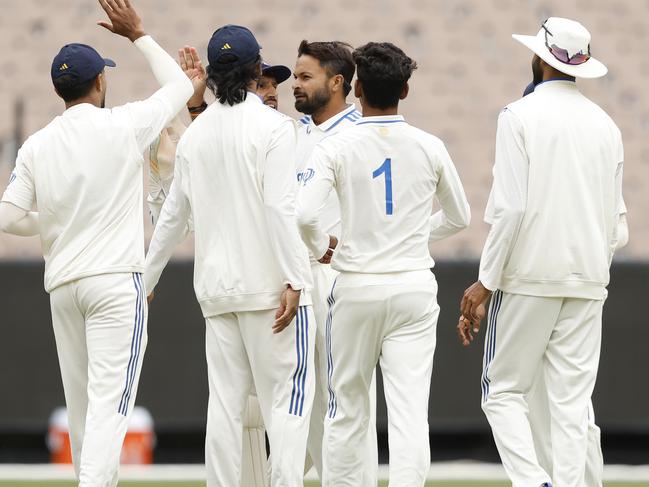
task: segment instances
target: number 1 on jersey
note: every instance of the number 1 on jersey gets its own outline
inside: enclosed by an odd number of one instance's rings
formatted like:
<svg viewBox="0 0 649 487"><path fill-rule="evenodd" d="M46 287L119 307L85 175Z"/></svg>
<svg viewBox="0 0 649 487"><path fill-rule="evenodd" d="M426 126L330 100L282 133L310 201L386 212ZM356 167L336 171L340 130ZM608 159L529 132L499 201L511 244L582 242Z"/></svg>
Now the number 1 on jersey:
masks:
<svg viewBox="0 0 649 487"><path fill-rule="evenodd" d="M391 164L391 158L387 158L380 167L376 169L373 173L373 178L378 178L381 174L385 174L385 189L386 211L386 215L392 215L393 213L392 185Z"/></svg>

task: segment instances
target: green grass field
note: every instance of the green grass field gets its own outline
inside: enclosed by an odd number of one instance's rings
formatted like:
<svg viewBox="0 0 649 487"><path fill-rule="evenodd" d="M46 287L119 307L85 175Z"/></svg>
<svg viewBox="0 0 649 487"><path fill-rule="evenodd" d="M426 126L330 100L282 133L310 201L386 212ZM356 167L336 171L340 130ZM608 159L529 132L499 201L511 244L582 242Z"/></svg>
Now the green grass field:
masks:
<svg viewBox="0 0 649 487"><path fill-rule="evenodd" d="M508 487L512 485L506 482L454 481L443 482L428 482L425 487ZM118 487L204 487L205 483L195 482L120 482ZM0 481L0 487L75 487L77 484L73 482L41 482ZM649 483L605 483L604 487L649 487ZM307 482L304 487L320 487L320 482ZM379 487L387 487L387 482L381 482Z"/></svg>

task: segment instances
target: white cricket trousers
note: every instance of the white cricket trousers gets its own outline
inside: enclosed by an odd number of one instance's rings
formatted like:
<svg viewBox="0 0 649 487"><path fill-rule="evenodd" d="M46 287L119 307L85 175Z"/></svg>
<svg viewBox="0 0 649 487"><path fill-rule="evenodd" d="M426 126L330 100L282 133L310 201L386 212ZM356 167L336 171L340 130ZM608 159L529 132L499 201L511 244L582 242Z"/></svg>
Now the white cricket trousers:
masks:
<svg viewBox="0 0 649 487"><path fill-rule="evenodd" d="M142 275L138 273L115 273L86 277L57 287L50 294L53 325L68 414L71 445L74 467L81 487L113 487L117 485L120 454L136 395L143 357L147 341L147 305Z"/></svg>
<svg viewBox="0 0 649 487"><path fill-rule="evenodd" d="M584 487L588 441L589 405L597 374L601 340L602 301L570 298L553 298L518 295L496 291L492 297L489 312L482 380L483 409L490 424L505 469L514 487L534 487L550 481L554 487ZM552 475L541 467L534 443L533 434L528 416L529 406L527 397L539 372L543 374L549 408Z"/></svg>
<svg viewBox="0 0 649 487"><path fill-rule="evenodd" d="M309 422L314 392L314 374L313 359L315 328L311 306L300 306L296 317L291 324L279 334L271 333L276 310L269 310L229 313L206 318L206 352L209 388L209 396L205 453L208 487L230 487L242 485L242 432L249 396L254 384L270 444L271 482L272 487L302 487Z"/></svg>
<svg viewBox="0 0 649 487"><path fill-rule="evenodd" d="M545 379L542 374L538 374L530 391L526 397L529 409L528 416L538 460L541 467L552 477L553 468L552 463L551 422ZM601 447L601 435L599 427L595 424L595 416L591 400L588 407L588 424L587 447L584 483L584 487L603 487L603 457Z"/></svg>
<svg viewBox="0 0 649 487"><path fill-rule="evenodd" d="M366 441L370 418L370 404L369 389L375 367L380 360L388 413L389 481L390 487L423 487L430 465L428 407L433 360L436 343L436 328L439 311L436 280L430 270L385 274L362 274L340 273L330 295L330 312L326 330L329 378L329 405L325 424L324 487L365 487L362 476Z"/></svg>
<svg viewBox="0 0 649 487"><path fill-rule="evenodd" d="M314 313L317 326L316 331L315 354L314 361L315 365L316 385L307 446L309 457L321 480L323 477L323 453L324 423L329 400L326 343L325 333L327 318L329 310L328 300L333 284L339 273L327 265L317 263L311 265L314 287L312 292ZM376 385L375 374L373 374L370 390L370 418L365 445L361 448L366 457L362 467L363 475L363 486L376 486L378 481L378 453L376 427Z"/></svg>

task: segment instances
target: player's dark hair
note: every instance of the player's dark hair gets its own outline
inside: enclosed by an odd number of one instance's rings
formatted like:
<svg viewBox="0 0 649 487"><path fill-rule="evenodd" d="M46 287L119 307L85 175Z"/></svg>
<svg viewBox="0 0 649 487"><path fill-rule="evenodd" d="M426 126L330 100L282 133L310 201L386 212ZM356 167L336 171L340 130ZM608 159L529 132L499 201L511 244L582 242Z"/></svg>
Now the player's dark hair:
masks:
<svg viewBox="0 0 649 487"><path fill-rule="evenodd" d="M221 104L227 104L232 106L242 102L247 98L248 86L252 81L257 81L260 75L260 65L261 59L259 56L253 61L233 68L229 70L215 70L212 66L208 66L206 71L207 75L207 85Z"/></svg>
<svg viewBox="0 0 649 487"><path fill-rule="evenodd" d="M72 75L64 74L53 80L54 87L56 92L64 101L69 103L82 98L88 95L92 89L94 85L96 77L88 81L80 82Z"/></svg>
<svg viewBox="0 0 649 487"><path fill-rule="evenodd" d="M346 43L338 41L322 42L309 42L303 39L298 48L298 56L307 55L317 59L330 78L336 75L342 75L344 79L344 95L347 96L351 90L351 84L355 69L354 61L352 55L352 46Z"/></svg>
<svg viewBox="0 0 649 487"><path fill-rule="evenodd" d="M353 53L353 58L356 64L358 81L362 84L363 96L369 106L380 109L387 109L397 106L404 87L417 67L416 62L409 57L399 48L392 43L384 42L380 43L370 42L356 49Z"/></svg>

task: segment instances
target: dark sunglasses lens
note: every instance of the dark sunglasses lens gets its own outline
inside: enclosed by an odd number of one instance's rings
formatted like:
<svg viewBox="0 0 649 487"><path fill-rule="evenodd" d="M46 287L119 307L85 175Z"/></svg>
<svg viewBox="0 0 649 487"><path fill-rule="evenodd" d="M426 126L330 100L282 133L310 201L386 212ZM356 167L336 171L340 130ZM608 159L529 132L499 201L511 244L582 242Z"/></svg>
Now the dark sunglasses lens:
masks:
<svg viewBox="0 0 649 487"><path fill-rule="evenodd" d="M590 57L589 55L579 54L577 54L570 59L568 63L572 65L579 65L585 63Z"/></svg>
<svg viewBox="0 0 649 487"><path fill-rule="evenodd" d="M591 57L587 54L577 54L571 57L569 56L568 51L553 44L550 46L550 50L554 57L558 60L566 64L573 65L579 65L584 63Z"/></svg>
<svg viewBox="0 0 649 487"><path fill-rule="evenodd" d="M560 48L553 44L550 48L551 53L553 54L555 58L564 63L569 63L569 56L567 50Z"/></svg>

